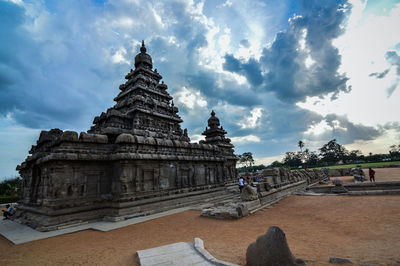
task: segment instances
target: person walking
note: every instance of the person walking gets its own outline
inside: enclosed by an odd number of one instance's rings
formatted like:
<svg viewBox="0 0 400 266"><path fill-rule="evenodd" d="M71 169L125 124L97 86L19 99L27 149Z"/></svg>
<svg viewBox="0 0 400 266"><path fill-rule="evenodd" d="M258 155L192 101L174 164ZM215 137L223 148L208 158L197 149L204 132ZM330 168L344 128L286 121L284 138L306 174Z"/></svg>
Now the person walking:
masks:
<svg viewBox="0 0 400 266"><path fill-rule="evenodd" d="M369 168L369 172L370 182L375 182L375 172L370 166Z"/></svg>
<svg viewBox="0 0 400 266"><path fill-rule="evenodd" d="M241 193L244 186L244 178L241 176L239 180L239 185L240 193Z"/></svg>

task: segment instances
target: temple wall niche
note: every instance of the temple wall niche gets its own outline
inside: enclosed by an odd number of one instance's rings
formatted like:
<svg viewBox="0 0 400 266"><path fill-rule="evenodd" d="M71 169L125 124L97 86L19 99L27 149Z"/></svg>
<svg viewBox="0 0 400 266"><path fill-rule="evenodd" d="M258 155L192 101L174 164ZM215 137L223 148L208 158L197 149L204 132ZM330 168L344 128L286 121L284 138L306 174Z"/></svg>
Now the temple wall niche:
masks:
<svg viewBox="0 0 400 266"><path fill-rule="evenodd" d="M69 164L54 162L44 164L40 168L40 183L38 183L38 177L35 178L35 168L32 168L33 170L31 181L31 186L36 182L37 186L37 190L31 190L30 200L37 202L38 199L43 198L56 200L57 199L72 199L82 197L97 197L104 193L109 193L110 184L107 167L100 163L92 162L72 162ZM36 193L36 201L35 198L35 194L32 193Z"/></svg>

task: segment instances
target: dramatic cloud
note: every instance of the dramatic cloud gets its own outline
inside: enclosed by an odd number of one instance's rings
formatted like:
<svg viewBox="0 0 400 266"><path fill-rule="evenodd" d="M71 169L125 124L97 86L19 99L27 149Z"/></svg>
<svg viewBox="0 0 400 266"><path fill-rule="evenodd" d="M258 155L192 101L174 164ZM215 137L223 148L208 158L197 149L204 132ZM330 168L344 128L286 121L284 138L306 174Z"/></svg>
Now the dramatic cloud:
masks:
<svg viewBox="0 0 400 266"><path fill-rule="evenodd" d="M345 85L348 78L343 74L338 73L341 58L337 48L332 45L332 41L343 33L343 27L351 6L345 1L335 1L302 1L301 14L290 19L288 29L277 34L271 46L264 49L259 62L253 59L243 62L228 54L225 57L224 70L240 74L246 77L250 84L254 86L259 86L263 83L263 89L274 92L280 100L292 103L305 100L307 96L320 96L333 92L333 99L341 91L348 92L349 88Z"/></svg>
<svg viewBox="0 0 400 266"><path fill-rule="evenodd" d="M225 58L225 62L223 65L224 70L225 70L238 73L244 75L252 86L259 86L263 82L263 78L261 74L261 71L260 66L257 61L251 58L248 62L244 63L242 63L231 55L226 55Z"/></svg>

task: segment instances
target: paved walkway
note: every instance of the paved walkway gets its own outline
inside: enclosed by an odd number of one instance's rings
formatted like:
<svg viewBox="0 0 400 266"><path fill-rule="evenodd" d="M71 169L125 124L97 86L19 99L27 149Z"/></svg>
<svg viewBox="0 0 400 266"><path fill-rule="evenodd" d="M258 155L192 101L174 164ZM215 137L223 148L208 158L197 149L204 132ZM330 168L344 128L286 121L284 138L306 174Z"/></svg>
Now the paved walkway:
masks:
<svg viewBox="0 0 400 266"><path fill-rule="evenodd" d="M28 242L47 238L51 237L75 232L88 229L92 229L106 232L112 230L124 227L126 226L143 222L173 214L178 213L192 209L194 207L184 207L182 208L174 209L163 212L141 217L133 218L122 221L116 222L99 221L80 225L48 232L40 232L33 229L28 226L20 224L16 222L9 220L3 220L0 216L0 234L16 245Z"/></svg>

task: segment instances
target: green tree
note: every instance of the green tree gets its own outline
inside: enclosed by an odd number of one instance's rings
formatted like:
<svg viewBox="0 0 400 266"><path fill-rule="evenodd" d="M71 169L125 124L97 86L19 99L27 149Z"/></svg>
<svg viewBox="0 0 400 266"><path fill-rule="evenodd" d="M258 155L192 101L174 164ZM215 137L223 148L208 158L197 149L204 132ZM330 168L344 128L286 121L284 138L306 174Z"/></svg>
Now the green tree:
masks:
<svg viewBox="0 0 400 266"><path fill-rule="evenodd" d="M294 167L302 165L301 153L297 152L286 152L284 158L283 157L283 162L286 166L287 165L291 167Z"/></svg>
<svg viewBox="0 0 400 266"><path fill-rule="evenodd" d="M349 152L347 158L347 159L351 161L355 161L359 159L362 155L362 152L359 150L353 150Z"/></svg>
<svg viewBox="0 0 400 266"><path fill-rule="evenodd" d="M319 165L319 157L316 152L311 152L310 154L309 152L307 159L306 158L306 163L308 167L314 167Z"/></svg>
<svg viewBox="0 0 400 266"><path fill-rule="evenodd" d="M269 167L282 167L283 165L284 164L278 161L275 161L271 163Z"/></svg>
<svg viewBox="0 0 400 266"><path fill-rule="evenodd" d="M400 157L400 144L398 145L391 145L390 148L389 153L391 158L394 159L392 158L396 158Z"/></svg>
<svg viewBox="0 0 400 266"><path fill-rule="evenodd" d="M247 152L243 153L244 154L238 156L239 158L239 162L240 164L244 164L247 167L251 166L255 163L254 162L253 156L251 152Z"/></svg>
<svg viewBox="0 0 400 266"><path fill-rule="evenodd" d="M16 176L15 177L11 177L7 178L0 182L0 195L3 196L11 196L15 194L22 180L20 177Z"/></svg>
<svg viewBox="0 0 400 266"><path fill-rule="evenodd" d="M319 150L323 161L329 164L334 164L340 161L341 160L345 160L348 153L344 146L343 146L338 143L337 143L336 139L334 139L323 145Z"/></svg>

